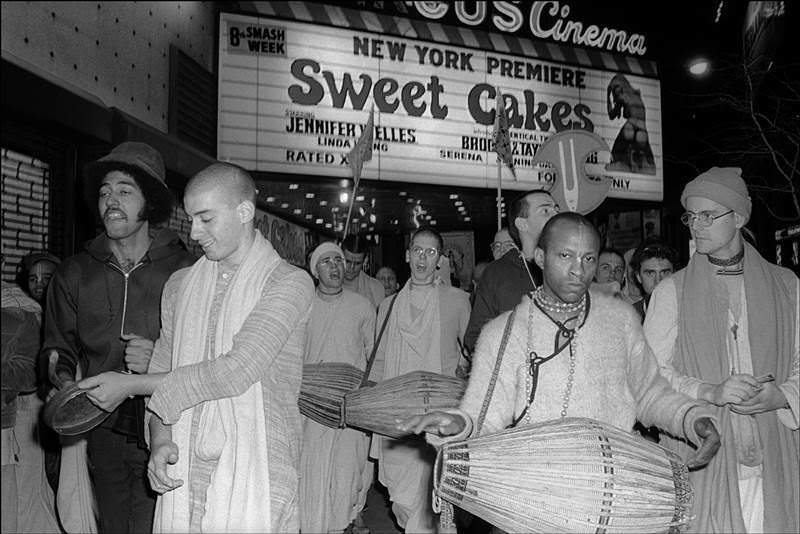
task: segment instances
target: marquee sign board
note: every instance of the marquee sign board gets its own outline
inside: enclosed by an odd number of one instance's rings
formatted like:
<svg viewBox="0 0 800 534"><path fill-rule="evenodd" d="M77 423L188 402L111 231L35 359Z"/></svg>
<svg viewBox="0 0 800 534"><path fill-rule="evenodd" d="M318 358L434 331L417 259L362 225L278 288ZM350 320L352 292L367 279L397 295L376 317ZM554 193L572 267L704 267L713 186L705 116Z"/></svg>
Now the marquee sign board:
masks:
<svg viewBox="0 0 800 534"><path fill-rule="evenodd" d="M527 56L523 57L474 48L275 18L222 13L220 19L218 158L258 171L339 177L350 177L347 155L366 124L371 106L375 106L374 155L362 170L362 178L470 187L495 187L497 169L491 139L497 89L502 91L507 111L517 179L504 167L503 187L520 191L551 185L553 172L533 161L538 148L554 133L575 129L597 134L611 147L611 152L592 159L591 174L604 174L612 178L610 197L661 201L663 166L660 88L658 79ZM549 42L549 53L558 57L558 46Z"/></svg>

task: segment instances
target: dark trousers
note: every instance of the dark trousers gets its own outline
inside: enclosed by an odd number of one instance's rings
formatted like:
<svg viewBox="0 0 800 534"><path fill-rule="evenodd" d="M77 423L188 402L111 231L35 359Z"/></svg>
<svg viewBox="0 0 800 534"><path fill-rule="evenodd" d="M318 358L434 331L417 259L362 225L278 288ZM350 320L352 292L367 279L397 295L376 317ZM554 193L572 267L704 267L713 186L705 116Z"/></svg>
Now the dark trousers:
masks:
<svg viewBox="0 0 800 534"><path fill-rule="evenodd" d="M135 442L129 444L127 436L113 432L108 428L98 427L90 433L87 442L88 460L98 506L99 518L99 532L104 533L151 533L155 504L155 494L150 490L147 478L147 467L148 455L147 451L139 448Z"/></svg>

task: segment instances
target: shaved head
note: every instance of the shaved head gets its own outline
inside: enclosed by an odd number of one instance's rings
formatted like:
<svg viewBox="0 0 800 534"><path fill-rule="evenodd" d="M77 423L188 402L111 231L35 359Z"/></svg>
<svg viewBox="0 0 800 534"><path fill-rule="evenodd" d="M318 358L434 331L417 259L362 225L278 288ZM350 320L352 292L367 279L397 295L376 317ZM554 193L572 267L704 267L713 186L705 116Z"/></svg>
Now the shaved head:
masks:
<svg viewBox="0 0 800 534"><path fill-rule="evenodd" d="M256 205L257 191L254 180L246 170L231 164L217 162L203 169L192 178L186 186L185 195L193 194L202 191L213 191L231 207L236 206L243 202L248 201Z"/></svg>
<svg viewBox="0 0 800 534"><path fill-rule="evenodd" d="M550 218L543 228L538 243L538 247L546 251L548 250L554 238L555 234L563 228L569 232L574 232L582 229L589 232L593 237L597 244L598 250L600 246L600 236L593 224L586 217L574 212L562 212Z"/></svg>

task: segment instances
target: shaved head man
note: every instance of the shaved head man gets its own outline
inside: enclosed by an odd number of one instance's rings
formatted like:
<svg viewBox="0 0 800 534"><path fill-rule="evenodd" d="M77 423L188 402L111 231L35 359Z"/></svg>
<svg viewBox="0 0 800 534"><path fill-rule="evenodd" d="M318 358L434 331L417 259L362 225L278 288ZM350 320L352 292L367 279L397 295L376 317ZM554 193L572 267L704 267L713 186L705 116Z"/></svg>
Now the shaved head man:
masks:
<svg viewBox="0 0 800 534"><path fill-rule="evenodd" d="M433 411L407 419L397 426L402 431L429 432L428 441L440 446L442 438L459 440L472 437L479 432L491 434L512 426L518 428L564 417L588 417L625 429L631 429L637 416L699 446L686 463L692 469L708 464L720 446L719 434L704 405L672 389L666 379L660 375L658 365L644 338L639 320L628 303L588 290L598 261L599 237L591 222L579 214L567 212L552 216L543 228L533 257L543 272L543 284L530 294L523 297L513 312L506 312L489 322L481 332L467 389L457 410ZM482 430L472 424L479 416L484 417ZM483 411L485 398L493 399Z"/></svg>
<svg viewBox="0 0 800 534"><path fill-rule="evenodd" d="M308 274L284 261L254 226L256 188L251 177L244 169L218 162L199 172L186 186L183 205L191 225L191 237L200 244L205 254L191 268L178 271L165 285L162 309L162 331L154 347L148 375L105 373L81 384L91 401L107 410L134 392L151 395L149 403L150 458L147 478L158 497L153 532L297 532L299 528L298 492L301 419L297 405L308 324L314 289ZM199 445L216 444L210 457Z"/></svg>
<svg viewBox="0 0 800 534"><path fill-rule="evenodd" d="M184 200L184 208L187 214L192 220L191 238L199 243L208 259L215 261L221 261L223 265L232 266L238 265L251 246L255 235L254 224L256 190L253 180L247 172L235 166L224 164L213 164L197 174L187 185Z"/></svg>

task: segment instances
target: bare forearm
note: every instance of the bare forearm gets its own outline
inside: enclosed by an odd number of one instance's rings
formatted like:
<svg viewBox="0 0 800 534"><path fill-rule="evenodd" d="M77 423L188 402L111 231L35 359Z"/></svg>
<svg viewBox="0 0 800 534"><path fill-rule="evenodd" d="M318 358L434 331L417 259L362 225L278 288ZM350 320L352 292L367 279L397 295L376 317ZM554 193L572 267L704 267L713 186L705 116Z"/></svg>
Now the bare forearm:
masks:
<svg viewBox="0 0 800 534"><path fill-rule="evenodd" d="M172 433L171 426L165 425L161 419L155 414L151 414L149 423L150 439L150 444L151 450L157 447L158 445L172 440Z"/></svg>
<svg viewBox="0 0 800 534"><path fill-rule="evenodd" d="M129 395L151 395L162 381L167 373L151 373L145 374L131 375L130 389L128 390Z"/></svg>

